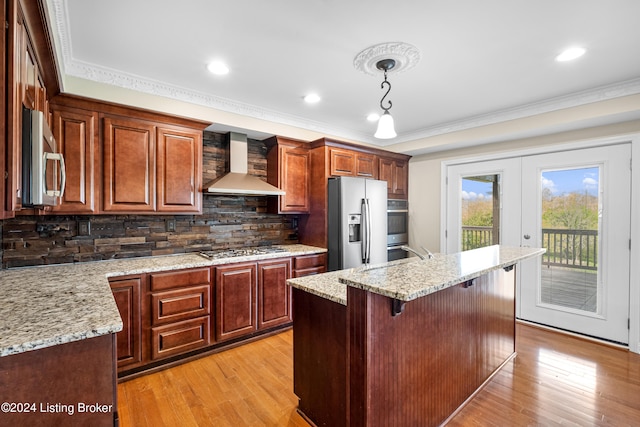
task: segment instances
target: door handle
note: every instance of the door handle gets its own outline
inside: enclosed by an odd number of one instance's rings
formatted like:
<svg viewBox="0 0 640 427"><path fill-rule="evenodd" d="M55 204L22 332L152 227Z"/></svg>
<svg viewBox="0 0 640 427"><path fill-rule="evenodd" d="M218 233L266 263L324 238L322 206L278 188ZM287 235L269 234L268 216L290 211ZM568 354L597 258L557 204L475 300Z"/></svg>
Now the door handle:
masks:
<svg viewBox="0 0 640 427"><path fill-rule="evenodd" d="M525 240L529 240L531 236L528 234L526 234L523 236Z"/></svg>

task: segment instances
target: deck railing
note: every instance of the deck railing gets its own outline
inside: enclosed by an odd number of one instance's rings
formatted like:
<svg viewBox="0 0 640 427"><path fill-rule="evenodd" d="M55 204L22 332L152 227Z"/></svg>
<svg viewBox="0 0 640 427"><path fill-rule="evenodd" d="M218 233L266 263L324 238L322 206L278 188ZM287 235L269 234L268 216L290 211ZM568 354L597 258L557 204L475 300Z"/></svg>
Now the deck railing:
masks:
<svg viewBox="0 0 640 427"><path fill-rule="evenodd" d="M550 229L544 228L542 232L542 239L541 246L547 249L546 253L542 256L542 264L548 266L559 266L591 270L597 270L598 245L598 230L590 230ZM462 249L467 250L492 245L492 227L470 226L462 226Z"/></svg>

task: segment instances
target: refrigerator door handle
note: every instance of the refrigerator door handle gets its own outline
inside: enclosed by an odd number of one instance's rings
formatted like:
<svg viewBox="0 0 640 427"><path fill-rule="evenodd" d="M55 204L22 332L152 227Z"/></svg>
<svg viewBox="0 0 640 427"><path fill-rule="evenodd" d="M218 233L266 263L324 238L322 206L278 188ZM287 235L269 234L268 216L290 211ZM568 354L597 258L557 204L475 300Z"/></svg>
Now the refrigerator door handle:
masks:
<svg viewBox="0 0 640 427"><path fill-rule="evenodd" d="M365 263L368 264L371 262L371 215L369 198L364 199L366 216L364 221L366 225L365 230L366 242Z"/></svg>
<svg viewBox="0 0 640 427"><path fill-rule="evenodd" d="M369 221L368 218L368 211L367 206L369 201L365 198L366 199L362 199L361 208L361 219L362 217L361 225L362 229L361 244L361 257L364 264L368 263L368 244L369 246L368 237L369 237L368 232Z"/></svg>

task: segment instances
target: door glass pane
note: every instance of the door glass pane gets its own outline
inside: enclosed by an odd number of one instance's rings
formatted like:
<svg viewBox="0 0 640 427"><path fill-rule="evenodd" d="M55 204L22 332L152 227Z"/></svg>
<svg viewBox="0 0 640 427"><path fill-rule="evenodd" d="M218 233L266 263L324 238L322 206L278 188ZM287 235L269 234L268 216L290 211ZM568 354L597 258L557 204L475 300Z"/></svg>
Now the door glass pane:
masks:
<svg viewBox="0 0 640 427"><path fill-rule="evenodd" d="M461 209L461 217L462 229L460 234L461 238L461 247L463 251L500 243L500 174L489 175L466 177L462 178Z"/></svg>
<svg viewBox="0 0 640 427"><path fill-rule="evenodd" d="M541 214L542 234L542 246L548 250L541 259L542 265L542 277L540 293L540 299L542 303L595 313L598 309L598 288L597 284L599 248L600 210L601 203L599 188L601 170L597 167L556 170L546 170L541 172L542 210Z"/></svg>

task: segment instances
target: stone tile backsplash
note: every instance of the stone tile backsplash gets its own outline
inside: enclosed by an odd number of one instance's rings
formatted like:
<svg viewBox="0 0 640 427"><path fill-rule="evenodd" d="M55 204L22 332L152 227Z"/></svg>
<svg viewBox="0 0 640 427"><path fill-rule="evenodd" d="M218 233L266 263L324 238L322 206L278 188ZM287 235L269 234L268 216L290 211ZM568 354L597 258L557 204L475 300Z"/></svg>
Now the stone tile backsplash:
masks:
<svg viewBox="0 0 640 427"><path fill-rule="evenodd" d="M275 244L287 244L298 243L297 234L292 224L292 217L266 213L266 197L218 196L204 195L203 200L203 213L199 215L110 215L80 216L64 215L20 216L0 222L0 229L2 233L2 268L49 264L80 262L142 256L162 255L206 250ZM225 171L223 144L223 135L205 131L203 153L203 185ZM249 140L249 173L262 177L266 176L266 148L262 142ZM88 220L89 235L79 235L79 224L85 226ZM174 224L176 231L168 231Z"/></svg>

